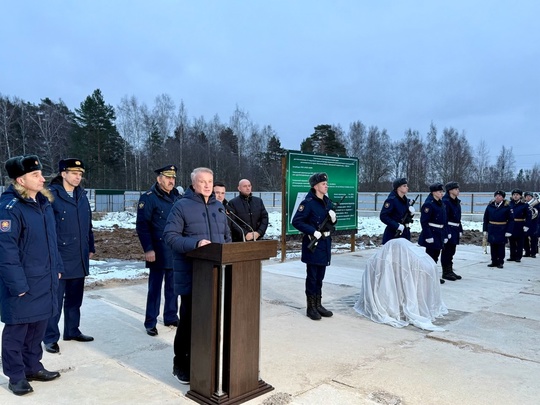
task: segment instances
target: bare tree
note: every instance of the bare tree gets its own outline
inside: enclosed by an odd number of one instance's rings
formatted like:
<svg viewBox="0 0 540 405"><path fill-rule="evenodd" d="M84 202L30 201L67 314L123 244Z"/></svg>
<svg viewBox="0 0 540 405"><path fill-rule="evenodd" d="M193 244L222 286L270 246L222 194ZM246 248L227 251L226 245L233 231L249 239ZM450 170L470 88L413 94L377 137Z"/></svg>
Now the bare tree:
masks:
<svg viewBox="0 0 540 405"><path fill-rule="evenodd" d="M490 157L490 153L487 144L483 139L478 144L476 148L475 155L476 156L473 163L473 183L476 183L476 189L479 191L487 191L488 179L488 173Z"/></svg>
<svg viewBox="0 0 540 405"><path fill-rule="evenodd" d="M507 188L511 188L514 178L515 160L512 148L507 148L504 146L502 146L501 151L499 155L496 160L495 171L498 175L497 182L497 187L502 189Z"/></svg>
<svg viewBox="0 0 540 405"><path fill-rule="evenodd" d="M470 146L464 134L460 134L453 128L444 128L440 144L440 157L438 161L436 173L438 174L438 178L444 183L451 181L456 181L463 184L469 180L472 169L472 154Z"/></svg>

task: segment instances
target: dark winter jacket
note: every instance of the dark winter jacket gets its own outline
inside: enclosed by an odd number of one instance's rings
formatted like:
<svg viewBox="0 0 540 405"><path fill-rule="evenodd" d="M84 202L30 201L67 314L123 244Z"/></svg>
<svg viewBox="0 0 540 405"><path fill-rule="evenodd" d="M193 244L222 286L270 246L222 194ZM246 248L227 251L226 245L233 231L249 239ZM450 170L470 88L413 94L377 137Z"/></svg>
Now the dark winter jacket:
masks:
<svg viewBox="0 0 540 405"><path fill-rule="evenodd" d="M191 185L181 199L176 202L171 210L166 223L163 235L164 240L173 249L174 293L180 295L191 294L192 284L192 259L187 257L186 253L196 249L199 241L205 239L209 240L214 243L227 243L232 241L226 215L218 209L223 210L223 205L215 199L213 193L206 204L201 194L196 194Z"/></svg>
<svg viewBox="0 0 540 405"><path fill-rule="evenodd" d="M231 225L232 239L236 242L240 242L244 239L239 227L243 229L244 235L252 231L252 229L260 235L259 239L262 239L267 229L269 221L268 213L261 198L250 195L246 196L241 194L228 201L227 209L243 220L243 221L251 226L251 229L245 225L240 221L236 220L239 226ZM234 220L234 215L232 217Z"/></svg>
<svg viewBox="0 0 540 405"><path fill-rule="evenodd" d="M332 209L333 205L330 199L326 196L321 199L317 197L314 189L311 189L299 206L292 220L292 225L297 229L304 234L302 242L302 250L301 261L305 263L326 266L330 265L331 259L331 236L323 236L319 241L313 253L307 248L315 231L319 230L320 226L328 214L328 211ZM329 232L333 227L331 226L323 231Z"/></svg>
<svg viewBox="0 0 540 405"><path fill-rule="evenodd" d="M525 233L523 228L530 222L531 212L528 204L518 200L517 204L513 199L509 205L512 210L514 219L514 225L512 233L512 237L522 237Z"/></svg>
<svg viewBox="0 0 540 405"><path fill-rule="evenodd" d="M461 222L461 200L458 198L452 198L447 191L442 199L444 205L445 205L448 224L448 230L451 236L447 243L451 244L458 245L460 240L460 234L464 231Z"/></svg>
<svg viewBox="0 0 540 405"><path fill-rule="evenodd" d="M430 194L426 199L421 208L421 212L420 221L422 230L419 236L418 245L431 249L442 249L444 246L444 239L448 239L449 233L447 226L446 208L441 200L437 200ZM431 238L435 239L433 243L428 243L426 240Z"/></svg>
<svg viewBox="0 0 540 405"><path fill-rule="evenodd" d="M406 213L409 211L410 201L405 195L402 199L394 189L390 193L384 203L380 213L380 220L387 225L384 232L382 242L383 244L394 238L400 224ZM409 224L404 224L405 228L400 237L410 240L411 236L410 231Z"/></svg>
<svg viewBox="0 0 540 405"><path fill-rule="evenodd" d="M9 324L19 324L30 323L48 319L57 314L58 308L57 294L59 273L63 272L61 259L58 251L56 229L53 210L49 201L41 192L37 194L36 201L22 196L11 184L0 197L0 309L2 322Z"/></svg>
<svg viewBox="0 0 540 405"><path fill-rule="evenodd" d="M146 268L167 269L173 269L173 256L171 248L166 244L163 238L163 233L168 216L175 202L181 197L177 189L173 188L169 195L163 191L156 182L150 190L141 195L138 205L136 225L136 230L144 252L154 251L156 260L153 262L146 262Z"/></svg>
<svg viewBox="0 0 540 405"><path fill-rule="evenodd" d="M496 244L506 244L506 238L505 234L508 233L512 234L514 226L514 217L508 201L504 200L498 205L494 201L490 202L486 208L483 219L483 231L488 233L488 242Z"/></svg>
<svg viewBox="0 0 540 405"><path fill-rule="evenodd" d="M95 253L94 238L92 227L92 217L91 208L87 196L86 190L79 186L75 188L72 197L67 193L62 184L62 177L56 177L50 184L49 189L54 197L52 204L56 222L56 230L59 250L63 263L64 271L63 278L68 279L81 278L89 275L89 252Z"/></svg>

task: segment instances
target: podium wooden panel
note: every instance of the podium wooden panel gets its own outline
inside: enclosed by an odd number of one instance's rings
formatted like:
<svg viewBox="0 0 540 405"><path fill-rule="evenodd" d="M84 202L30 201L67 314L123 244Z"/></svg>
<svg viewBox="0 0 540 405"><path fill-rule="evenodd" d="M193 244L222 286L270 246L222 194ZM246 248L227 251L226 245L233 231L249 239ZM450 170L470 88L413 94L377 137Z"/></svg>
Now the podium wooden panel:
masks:
<svg viewBox="0 0 540 405"><path fill-rule="evenodd" d="M186 396L200 404L240 404L274 389L259 377L260 337L261 261L275 256L277 251L277 241L269 240L220 244L212 243L188 253L187 256L193 259L192 321L190 387Z"/></svg>

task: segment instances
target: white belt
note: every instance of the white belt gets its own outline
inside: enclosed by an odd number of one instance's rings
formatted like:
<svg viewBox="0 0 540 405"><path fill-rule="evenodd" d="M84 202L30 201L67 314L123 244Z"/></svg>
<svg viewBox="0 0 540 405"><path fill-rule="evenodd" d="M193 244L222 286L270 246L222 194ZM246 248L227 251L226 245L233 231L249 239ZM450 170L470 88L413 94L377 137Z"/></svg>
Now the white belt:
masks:
<svg viewBox="0 0 540 405"><path fill-rule="evenodd" d="M437 228L443 228L444 226L445 225L430 223L428 223L429 226Z"/></svg>
<svg viewBox="0 0 540 405"><path fill-rule="evenodd" d="M329 237L330 236L330 232L323 232L323 234L325 237Z"/></svg>
<svg viewBox="0 0 540 405"><path fill-rule="evenodd" d="M460 225L460 223L450 222L448 222L448 225L455 226L455 227L459 227Z"/></svg>

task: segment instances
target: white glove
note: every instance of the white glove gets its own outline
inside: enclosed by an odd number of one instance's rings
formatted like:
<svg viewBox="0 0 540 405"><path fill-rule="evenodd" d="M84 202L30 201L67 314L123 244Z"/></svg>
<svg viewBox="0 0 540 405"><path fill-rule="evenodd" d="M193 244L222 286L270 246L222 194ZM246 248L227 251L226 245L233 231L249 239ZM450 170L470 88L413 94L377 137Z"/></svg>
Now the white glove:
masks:
<svg viewBox="0 0 540 405"><path fill-rule="evenodd" d="M450 234L448 234L448 239L451 239L452 237L452 235Z"/></svg>
<svg viewBox="0 0 540 405"><path fill-rule="evenodd" d="M488 234L487 230L486 232L485 230L483 233L484 236L487 236Z"/></svg>
<svg viewBox="0 0 540 405"><path fill-rule="evenodd" d="M313 235L317 240L321 238L322 237L322 233L318 231L315 231Z"/></svg>
<svg viewBox="0 0 540 405"><path fill-rule="evenodd" d="M430 244L433 243L434 243L434 238L429 238L425 240L427 241L426 242Z"/></svg>
<svg viewBox="0 0 540 405"><path fill-rule="evenodd" d="M445 245L448 241L449 240L445 238L443 241L443 242Z"/></svg>
<svg viewBox="0 0 540 405"><path fill-rule="evenodd" d="M512 234L507 232L506 234L505 232L505 237L511 237L512 235Z"/></svg>
<svg viewBox="0 0 540 405"><path fill-rule="evenodd" d="M405 228L403 224L399 224L398 228L397 228L399 232L403 232Z"/></svg>
<svg viewBox="0 0 540 405"><path fill-rule="evenodd" d="M524 232L527 232L529 229L529 227L523 227Z"/></svg>
<svg viewBox="0 0 540 405"><path fill-rule="evenodd" d="M331 210L328 211L328 215L329 215L332 222L333 223L334 223L338 220L337 219L335 211Z"/></svg>
<svg viewBox="0 0 540 405"><path fill-rule="evenodd" d="M459 232L459 237L461 238L463 236L463 232Z"/></svg>
<svg viewBox="0 0 540 405"><path fill-rule="evenodd" d="M415 213L415 208L413 206L409 206L408 208L410 213L413 214Z"/></svg>

